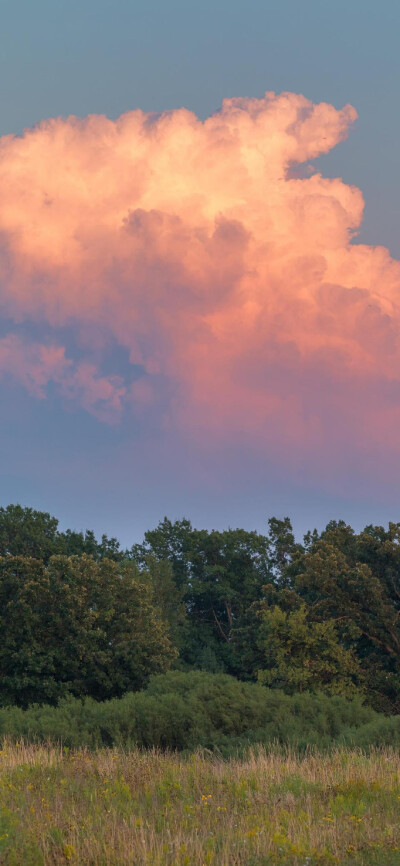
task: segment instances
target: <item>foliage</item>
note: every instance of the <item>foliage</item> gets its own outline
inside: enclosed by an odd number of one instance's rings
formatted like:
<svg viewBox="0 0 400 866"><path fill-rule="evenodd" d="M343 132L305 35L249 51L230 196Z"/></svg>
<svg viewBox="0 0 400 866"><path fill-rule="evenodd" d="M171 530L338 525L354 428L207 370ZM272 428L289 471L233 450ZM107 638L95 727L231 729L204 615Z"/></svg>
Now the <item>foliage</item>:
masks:
<svg viewBox="0 0 400 866"><path fill-rule="evenodd" d="M291 694L308 690L320 689L328 694L338 694L353 698L360 691L364 677L353 650L345 647L340 643L335 621L331 619L321 622L309 620L307 607L303 604L297 609L288 613L277 606L264 609L263 616L265 659L267 667L259 671L258 677L260 682L283 689Z"/></svg>
<svg viewBox="0 0 400 866"><path fill-rule="evenodd" d="M15 707L0 709L0 735L35 742L60 742L70 747L86 746L94 748L102 745L187 750L200 746L229 755L253 743L269 744L277 742L303 748L312 745L327 748L342 739L356 743L364 727L394 721L380 716L357 700L349 701L340 696L331 697L306 693L289 696L277 690L268 689L258 684L244 683L223 674L214 675L198 671L187 672L171 671L165 674L152 677L147 688L141 692L125 694L122 698L99 703L91 699L64 698L57 707L37 706L25 710Z"/></svg>
<svg viewBox="0 0 400 866"><path fill-rule="evenodd" d="M151 587L131 561L120 565L106 558L98 563L85 554L80 557L52 556L46 566L40 559L15 556L0 557L0 624L2 639L0 646L0 704L27 705L34 702L54 702L64 694L87 695L100 699L122 694L129 689L138 689L145 683L150 674L167 668L175 655L163 621L154 605Z"/></svg>
<svg viewBox="0 0 400 866"><path fill-rule="evenodd" d="M58 530L58 520L46 512L42 512L29 508L24 508L19 505L9 505L5 508L0 508L0 556L10 555L32 557L36 559L41 559L46 565L51 556L62 554L69 556L87 554L98 560L106 558L118 561L125 557L116 538L109 539L106 533L102 535L101 542L97 541L93 532L87 529L85 533L68 530L64 533Z"/></svg>
<svg viewBox="0 0 400 866"><path fill-rule="evenodd" d="M181 651L188 625L187 614L183 591L176 585L171 564L168 560L159 560L153 554L148 554L145 558L140 574L150 587L154 602L167 627L170 640L174 647Z"/></svg>
<svg viewBox="0 0 400 866"><path fill-rule="evenodd" d="M311 615L317 621L335 620L342 643L353 647L367 675L367 690L371 704L384 711L397 713L400 709L400 525L390 523L387 531L380 527L368 527L358 535L343 522L331 522L320 538L316 538L308 551L298 556L292 567L292 581L297 591L310 609Z"/></svg>
<svg viewBox="0 0 400 866"><path fill-rule="evenodd" d="M31 557L42 560L47 563L51 555L61 553L62 542L58 532L58 521L47 513L38 511L18 505L10 505L5 508L0 508L0 555L5 556L9 555Z"/></svg>
<svg viewBox="0 0 400 866"><path fill-rule="evenodd" d="M171 566L176 587L186 606L187 618L179 638L180 654L183 665L192 667L208 665L215 670L221 669L231 673L239 673L242 662L235 652L235 647L231 639L234 630L240 628L252 603L262 597L262 587L272 572L268 553L270 541L266 536L240 529L221 532L194 529L188 519L172 523L166 517L156 529L145 533L144 544L132 547L131 556L140 564L146 563L149 554L159 562L167 560Z"/></svg>
<svg viewBox="0 0 400 866"><path fill-rule="evenodd" d="M151 672L165 670L171 665L182 671L198 670L231 674L244 681L258 681L291 694L302 689L351 696L360 691L369 705L389 715L400 713L400 524L390 523L388 528L369 526L358 534L343 521L331 521L323 532L307 532L302 544L295 540L289 518L270 518L266 534L237 529L221 531L196 530L187 518L173 522L166 518L154 529L145 533L143 543L124 551L117 540L103 535L99 542L93 532L60 531L57 520L49 514L17 505L0 508L0 588L2 640L0 651L0 705L15 701L24 706L33 701L55 701L68 692L103 699L143 685Z"/></svg>

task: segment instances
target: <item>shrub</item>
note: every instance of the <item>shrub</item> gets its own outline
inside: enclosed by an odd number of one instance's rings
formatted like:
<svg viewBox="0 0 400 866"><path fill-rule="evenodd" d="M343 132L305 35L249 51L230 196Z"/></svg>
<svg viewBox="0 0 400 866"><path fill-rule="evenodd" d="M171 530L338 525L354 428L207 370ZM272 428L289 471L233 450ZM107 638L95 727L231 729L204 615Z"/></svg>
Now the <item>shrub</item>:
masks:
<svg viewBox="0 0 400 866"><path fill-rule="evenodd" d="M0 709L0 734L15 740L21 738L31 742L52 741L71 747L89 747L110 746L152 748L175 750L190 750L201 747L219 751L226 756L251 744L286 744L302 749L310 745L323 748L340 743L365 747L371 745L400 744L400 717L385 718L358 701L349 701L342 697L308 693L292 696L254 684L240 682L227 675L198 672L185 673L173 671L153 677L145 690L100 703L90 698L66 697L56 706L33 706L26 710L14 707Z"/></svg>

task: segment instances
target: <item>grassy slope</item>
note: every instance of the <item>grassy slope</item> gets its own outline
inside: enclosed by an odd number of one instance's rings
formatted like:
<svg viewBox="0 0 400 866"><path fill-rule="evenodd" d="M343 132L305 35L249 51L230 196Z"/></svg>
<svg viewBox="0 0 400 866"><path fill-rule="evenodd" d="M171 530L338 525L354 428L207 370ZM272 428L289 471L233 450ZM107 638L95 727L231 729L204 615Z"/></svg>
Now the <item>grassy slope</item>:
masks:
<svg viewBox="0 0 400 866"><path fill-rule="evenodd" d="M211 864L218 866L266 866L270 864L297 864L303 866L330 864L374 864L378 866L398 866L400 859L400 753L391 750L372 751L367 757L358 751L338 750L328 755L311 752L302 757L283 751L251 753L247 759L223 761L211 756L196 754L189 758L152 752L126 752L110 750L68 752L53 747L4 744L0 757L0 863L33 866L40 864L147 864L175 866Z"/></svg>

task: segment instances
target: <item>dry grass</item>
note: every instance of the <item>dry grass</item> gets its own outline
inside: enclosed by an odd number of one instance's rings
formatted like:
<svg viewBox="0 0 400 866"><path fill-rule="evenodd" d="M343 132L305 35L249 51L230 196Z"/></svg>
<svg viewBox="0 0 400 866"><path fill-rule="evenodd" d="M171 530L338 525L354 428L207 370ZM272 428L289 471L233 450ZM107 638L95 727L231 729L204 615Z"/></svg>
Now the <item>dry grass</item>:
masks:
<svg viewBox="0 0 400 866"><path fill-rule="evenodd" d="M49 864L116 864L170 866L214 864L218 866L266 866L270 864L293 864L312 866L335 863L386 866L400 864L400 755L393 751L376 751L367 756L359 752L339 750L330 755L311 753L301 757L289 752L253 752L247 759L223 761L200 753L188 758L151 752L144 753L103 750L93 753L4 743L0 758L0 863L33 866Z"/></svg>

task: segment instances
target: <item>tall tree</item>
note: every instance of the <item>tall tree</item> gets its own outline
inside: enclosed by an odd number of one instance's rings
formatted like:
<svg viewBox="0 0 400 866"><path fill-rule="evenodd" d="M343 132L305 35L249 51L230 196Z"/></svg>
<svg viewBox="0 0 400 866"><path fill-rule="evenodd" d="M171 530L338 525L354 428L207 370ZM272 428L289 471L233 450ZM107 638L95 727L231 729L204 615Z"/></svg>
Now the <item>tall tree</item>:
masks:
<svg viewBox="0 0 400 866"><path fill-rule="evenodd" d="M268 522L269 530L268 534L271 571L273 575L275 583L281 586L290 586L290 571L289 567L293 559L303 548L297 543L296 543L291 522L288 516L282 519L271 517Z"/></svg>
<svg viewBox="0 0 400 866"><path fill-rule="evenodd" d="M167 670L176 654L171 644L164 621L155 605L152 590L133 563L119 564L106 559L98 563L88 556L75 557L55 556L46 565L39 559L9 556L0 558L0 626L2 638L0 646L0 703L5 704L14 703L24 706L33 702L55 701L64 694L89 695L101 699L117 696L128 690L142 688L150 674Z"/></svg>
<svg viewBox="0 0 400 866"><path fill-rule="evenodd" d="M58 531L58 520L46 512L37 511L31 508L25 508L19 505L10 505L5 508L0 508L0 556L8 555L33 557L47 562L52 555L63 552L63 544Z"/></svg>
<svg viewBox="0 0 400 866"><path fill-rule="evenodd" d="M305 555L299 556L295 564L296 573L295 582L297 591L310 608L312 617L319 621L334 618L344 646L354 646L363 665L368 671L368 699L376 708L389 712L400 712L400 571L399 524L390 524L388 532L380 528L368 527L358 535L342 522L329 524L326 530Z"/></svg>
<svg viewBox="0 0 400 866"><path fill-rule="evenodd" d="M226 670L233 673L238 671L240 663L231 640L233 630L238 626L252 602L261 597L261 588L270 575L269 542L267 538L257 533L238 529L219 532L193 529L189 521L183 520L172 523L166 517L156 529L145 534L145 544L132 549L132 556L140 563L144 564L149 553L159 561L168 560L171 565L176 586L182 594L187 613L187 619L180 651L182 662L190 666L198 666L214 670Z"/></svg>

